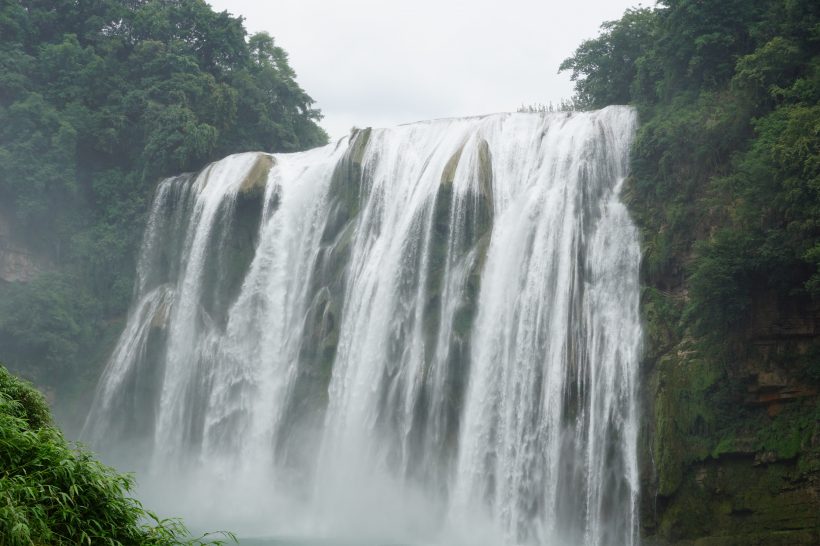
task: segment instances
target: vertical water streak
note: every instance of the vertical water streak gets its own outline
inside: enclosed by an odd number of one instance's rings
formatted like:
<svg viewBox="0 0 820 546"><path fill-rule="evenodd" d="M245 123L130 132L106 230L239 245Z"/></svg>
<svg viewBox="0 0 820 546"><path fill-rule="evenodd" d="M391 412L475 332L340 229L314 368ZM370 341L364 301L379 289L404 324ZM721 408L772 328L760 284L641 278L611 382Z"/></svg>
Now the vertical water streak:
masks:
<svg viewBox="0 0 820 546"><path fill-rule="evenodd" d="M605 111L573 116L545 128L539 147L495 172L497 195L492 242L489 250L473 338L472 375L463 417L456 507L470 511L477 498L513 541L541 543L574 542L581 536L585 544L624 544L633 540L611 530L621 519L629 522L620 529L633 529L637 486L634 435L636 378L640 335L637 280L640 258L636 234L623 208L617 202L618 183L628 174L627 156L634 128L631 111ZM621 465L626 482L609 479L608 470Z"/></svg>

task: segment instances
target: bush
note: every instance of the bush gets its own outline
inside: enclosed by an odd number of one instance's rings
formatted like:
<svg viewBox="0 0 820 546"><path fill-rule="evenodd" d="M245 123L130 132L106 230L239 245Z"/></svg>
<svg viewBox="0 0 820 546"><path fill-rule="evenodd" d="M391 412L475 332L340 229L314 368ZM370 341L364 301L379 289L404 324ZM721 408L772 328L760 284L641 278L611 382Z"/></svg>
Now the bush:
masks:
<svg viewBox="0 0 820 546"><path fill-rule="evenodd" d="M173 519L161 520L128 495L136 487L133 476L119 473L95 460L92 454L79 444L70 445L59 430L53 426L49 410L42 395L30 384L17 379L0 366L0 546L29 546L43 544L58 546L80 544L114 546L168 546L182 544L205 545L206 536L185 541L189 533L180 520ZM229 532L222 534L234 539Z"/></svg>

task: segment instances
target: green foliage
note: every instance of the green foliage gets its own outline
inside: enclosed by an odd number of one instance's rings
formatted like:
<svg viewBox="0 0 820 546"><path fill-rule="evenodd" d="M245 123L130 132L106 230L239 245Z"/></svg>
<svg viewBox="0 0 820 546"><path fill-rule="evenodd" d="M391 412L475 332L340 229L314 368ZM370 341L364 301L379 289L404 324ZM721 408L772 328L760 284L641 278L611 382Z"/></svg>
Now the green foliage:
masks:
<svg viewBox="0 0 820 546"><path fill-rule="evenodd" d="M187 540L189 533L180 520L171 519L161 520L128 495L136 484L131 475L118 474L114 469L101 464L81 445L69 445L60 431L51 424L50 414L42 396L29 384L18 380L0 366L0 543L4 546L28 546L38 544L48 544L56 546L84 544L114 546L169 546L183 544L200 546L206 543L224 543L200 538ZM222 533L230 538L235 539L231 533Z"/></svg>
<svg viewBox="0 0 820 546"><path fill-rule="evenodd" d="M748 412L746 408L736 403L735 387L728 377L722 361L689 338L675 347L675 351L662 357L658 363L657 373L649 387L653 395L655 424L654 447L658 477L658 493L665 496L671 496L682 483L684 468L691 463L718 456L734 447L734 438L737 431L748 419Z"/></svg>
<svg viewBox="0 0 820 546"><path fill-rule="evenodd" d="M812 445L811 439L818 432L817 425L820 414L816 407L797 405L786 408L781 412L760 427L756 440L761 451L775 453L779 459L793 459L806 449L811 449ZM804 461L810 464L816 465L818 461Z"/></svg>
<svg viewBox="0 0 820 546"><path fill-rule="evenodd" d="M648 8L627 9L622 19L601 24L602 33L598 38L584 41L577 49L573 56L563 61L558 72L572 70L571 80L575 82L576 95L573 101L583 108L600 108L612 104L627 104L630 100L630 87L637 73L636 61L644 56L653 44L655 32L655 12Z"/></svg>
<svg viewBox="0 0 820 546"><path fill-rule="evenodd" d="M651 280L686 267L690 301L682 317L696 335L708 335L719 342L746 317L754 293L772 289L787 297L820 296L820 50L820 5L808 0L775 1L749 0L717 1L665 0L655 9L630 9L621 20L606 23L599 38L586 41L560 67L571 72L576 84L576 99L595 107L630 102L638 108L642 121L632 156L633 174L628 183L627 200L646 230L646 272Z"/></svg>
<svg viewBox="0 0 820 546"><path fill-rule="evenodd" d="M709 244L705 244L699 247L698 260L693 268L690 277L692 303L687 308L683 317L687 322L694 323L696 334L700 336L716 332L724 332L729 326L738 324L751 302L749 273L743 255L735 251L746 246L743 241L737 240L744 235L735 231L724 230Z"/></svg>
<svg viewBox="0 0 820 546"><path fill-rule="evenodd" d="M215 12L203 0L96 0L88 3L69 0L18 0L0 2L0 173L0 215L13 218L14 239L50 258L61 274L48 276L33 287L0 287L0 307L8 312L0 319L0 338L8 349L5 361L19 370L33 365L67 369L90 350L104 327L124 314L131 300L136 259L149 200L158 178L183 171L194 171L227 154L248 151L286 152L303 150L327 143L328 135L315 123L323 117L310 96L298 86L286 52L265 32L248 37L241 18Z"/></svg>
<svg viewBox="0 0 820 546"><path fill-rule="evenodd" d="M653 443L650 449L657 473L656 492L671 499L657 528L661 535L695 539L707 532L694 515L701 511L703 487L695 482L694 465L703 465L727 452L765 450L787 459L806 453L799 461L812 461L815 409L794 406L772 420L767 413L740 403L747 386L733 383L732 361L744 355L753 300L760 294L776 294L781 304L796 306L820 295L820 4L811 0L661 0L655 9L628 9L621 20L606 23L597 39L585 41L560 68L572 71L577 101L593 107L630 103L636 107L641 121L631 158L632 172L625 184L624 198L644 232L642 308L647 327ZM803 355L778 355L789 369L811 382L820 376L816 346ZM780 493L780 475L768 474L774 481L765 487Z"/></svg>
<svg viewBox="0 0 820 546"><path fill-rule="evenodd" d="M28 284L16 283L10 287L0 312L0 340L6 351L29 355L38 362L45 364L50 370L57 370L73 363L79 346L93 338L93 329L86 319L99 314L99 310L94 308L96 302L82 296L63 274L56 272L47 272L40 275Z"/></svg>
<svg viewBox="0 0 820 546"><path fill-rule="evenodd" d="M29 383L21 380L12 375L0 365L0 397L4 397L3 400L11 400L15 402L4 406L4 411L13 417L24 420L31 430L38 430L47 425L52 424L52 417L44 396Z"/></svg>
<svg viewBox="0 0 820 546"><path fill-rule="evenodd" d="M658 9L659 31L655 48L657 58L663 59L664 79L661 89L664 94L673 95L684 89L698 92L725 84L733 77L737 57L754 51L756 43L755 35L759 32L758 28L771 13L766 11L767 7L775 9L786 2L773 2L768 4L763 0L710 0L706 1L688 0L664 0L658 3L663 7Z"/></svg>
<svg viewBox="0 0 820 546"><path fill-rule="evenodd" d="M655 288L645 286L642 290L641 299L641 308L646 329L646 335L649 343L646 357L654 360L658 358L661 353L669 349L677 337L678 324L680 323L682 302L671 298Z"/></svg>
<svg viewBox="0 0 820 546"><path fill-rule="evenodd" d="M645 529L661 542L760 543L792 544L816 525L810 504L791 496L801 472L817 469L817 408L797 401L787 403L761 385L739 384L752 374L785 370L813 383L820 378L818 344L799 355L780 339L767 353L748 343L755 333L750 317L755 304L775 304L781 309L804 309L820 295L820 4L815 0L661 0L654 10L628 10L620 21L607 23L598 38L584 42L560 69L571 70L578 99L594 107L630 103L638 110L640 124L631 156L632 173L625 183L624 200L644 231L642 312L646 323L647 423L652 439L642 457L654 470L647 492L661 496L647 512ZM770 394L778 403L767 408L763 404ZM758 308L755 325L768 318ZM757 451L758 463L749 464Z"/></svg>

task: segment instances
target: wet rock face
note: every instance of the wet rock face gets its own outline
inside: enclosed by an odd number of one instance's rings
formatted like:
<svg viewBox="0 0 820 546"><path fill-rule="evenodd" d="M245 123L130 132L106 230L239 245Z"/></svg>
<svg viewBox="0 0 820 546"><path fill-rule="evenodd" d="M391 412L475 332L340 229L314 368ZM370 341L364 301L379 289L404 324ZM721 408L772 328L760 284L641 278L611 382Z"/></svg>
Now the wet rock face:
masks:
<svg viewBox="0 0 820 546"><path fill-rule="evenodd" d="M657 532L650 544L688 544L729 545L742 544L777 545L816 544L818 516L817 503L820 481L814 473L797 471L798 464L793 461L766 468L758 466L761 459L775 461L775 454L765 454L756 461L752 456L731 456L716 460L707 460L690 468L680 490L674 497L656 499L656 509L665 515Z"/></svg>
<svg viewBox="0 0 820 546"><path fill-rule="evenodd" d="M800 361L811 357L816 340L820 340L820 305L807 301L800 304L786 304L774 293L759 294L754 299L747 339L754 347L753 356L740 364L735 376L747 385L747 393L744 398L744 404L765 407L770 415L775 415L787 404L804 399L815 399L818 394L818 385L805 377Z"/></svg>
<svg viewBox="0 0 820 546"><path fill-rule="evenodd" d="M748 317L727 342L729 349L713 350L687 335L679 340L655 311L664 305L682 305L675 297L687 290L676 275L666 279L645 275L644 315L649 323L647 355L643 365L645 410L642 450L642 533L649 544L741 545L819 544L818 519L820 512L820 415L817 380L812 377L812 365L818 359L820 335L820 307L809 302L787 303L775 293L756 294ZM652 291L660 283L676 290Z"/></svg>

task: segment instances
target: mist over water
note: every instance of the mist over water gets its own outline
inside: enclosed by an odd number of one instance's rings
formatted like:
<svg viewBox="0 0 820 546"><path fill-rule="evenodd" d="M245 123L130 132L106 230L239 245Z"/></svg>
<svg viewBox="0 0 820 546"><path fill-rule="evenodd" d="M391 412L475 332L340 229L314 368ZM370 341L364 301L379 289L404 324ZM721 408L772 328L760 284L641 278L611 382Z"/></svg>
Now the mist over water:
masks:
<svg viewBox="0 0 820 546"><path fill-rule="evenodd" d="M106 461L139 473L140 498L162 514L183 516L193 528L232 530L244 535L325 539L341 543L629 545L637 544L637 367L641 344L638 233L619 199L637 119L630 107L611 107L594 113L510 114L433 121L356 133L326 147L298 154L239 154L214 163L201 172L167 179L157 187L140 257L134 301L124 332L103 376L82 436Z"/></svg>

